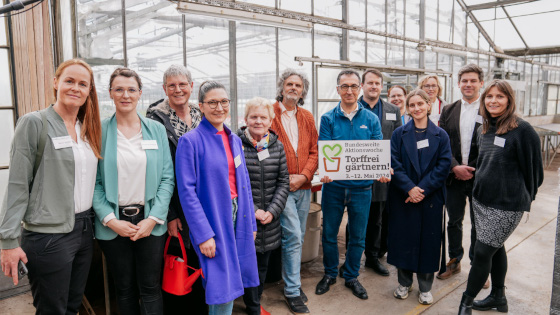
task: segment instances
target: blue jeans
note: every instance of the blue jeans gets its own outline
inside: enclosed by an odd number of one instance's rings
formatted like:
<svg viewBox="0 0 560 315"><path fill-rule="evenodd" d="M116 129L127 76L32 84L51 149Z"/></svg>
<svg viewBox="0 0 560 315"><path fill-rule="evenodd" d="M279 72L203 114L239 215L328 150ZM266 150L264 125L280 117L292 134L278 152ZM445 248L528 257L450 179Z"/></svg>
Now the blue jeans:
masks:
<svg viewBox="0 0 560 315"><path fill-rule="evenodd" d="M300 275L302 248L305 233L307 217L309 212L310 207L311 189L307 190L300 190L289 193L284 211L281 213L280 220L282 228L282 276L285 283L284 293L286 297L296 297L300 295L301 280Z"/></svg>
<svg viewBox="0 0 560 315"><path fill-rule="evenodd" d="M337 237L340 227L345 207L347 207L349 236L346 260L343 266L343 276L346 281L358 278L359 273L361 257L364 251L365 245L365 239L372 193L371 192L371 185L366 187L358 188L342 188L327 184L324 184L322 190L323 232L322 238L323 252L323 262L325 270L325 274L330 277L335 278L338 272L339 256Z"/></svg>
<svg viewBox="0 0 560 315"><path fill-rule="evenodd" d="M231 315L233 309L234 301L232 301L225 303L221 304L209 305L209 315Z"/></svg>

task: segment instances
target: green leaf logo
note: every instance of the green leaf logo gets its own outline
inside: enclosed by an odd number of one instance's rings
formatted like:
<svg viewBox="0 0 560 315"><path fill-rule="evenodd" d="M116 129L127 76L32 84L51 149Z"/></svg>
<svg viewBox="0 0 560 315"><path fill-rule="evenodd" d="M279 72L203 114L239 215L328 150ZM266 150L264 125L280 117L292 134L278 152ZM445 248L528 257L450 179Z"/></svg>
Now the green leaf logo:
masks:
<svg viewBox="0 0 560 315"><path fill-rule="evenodd" d="M340 144L336 144L332 146L328 145L324 145L322 149L324 155L326 159L327 159L331 162L333 162L335 161L331 158L338 156L342 152L342 148Z"/></svg>

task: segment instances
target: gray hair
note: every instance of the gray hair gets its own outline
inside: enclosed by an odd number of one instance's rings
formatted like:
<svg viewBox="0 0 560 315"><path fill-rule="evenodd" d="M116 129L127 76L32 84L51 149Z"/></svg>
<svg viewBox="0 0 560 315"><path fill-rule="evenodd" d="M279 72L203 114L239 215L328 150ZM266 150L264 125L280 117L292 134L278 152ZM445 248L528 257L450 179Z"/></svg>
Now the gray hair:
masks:
<svg viewBox="0 0 560 315"><path fill-rule="evenodd" d="M244 116L246 120L251 110L258 107L263 107L268 110L268 114L271 120L274 119L275 115L274 111L273 104L270 100L260 97L254 97L247 102L245 106L245 114Z"/></svg>
<svg viewBox="0 0 560 315"><path fill-rule="evenodd" d="M341 76L346 75L355 75L358 79L358 81L361 81L361 78L359 74L356 70L350 69L344 69L338 74L337 79L337 85L341 84L340 83L340 80Z"/></svg>
<svg viewBox="0 0 560 315"><path fill-rule="evenodd" d="M277 82L277 93L276 100L281 102L283 99L283 87L285 80L291 76L296 75L301 79L303 83L303 87L302 96L298 102L299 106L304 104L304 100L308 92L309 88L309 81L306 74L290 68L286 68L280 75Z"/></svg>
<svg viewBox="0 0 560 315"><path fill-rule="evenodd" d="M192 77L190 71L185 67L181 65L178 65L174 64L169 67L164 73L163 78L163 84L166 85L167 80L169 77L180 76L185 76L190 84L191 82L192 84Z"/></svg>
<svg viewBox="0 0 560 315"><path fill-rule="evenodd" d="M199 88L198 99L199 103L203 103L207 93L212 90L217 89L222 89L227 92L225 86L220 83L216 81L206 81L201 84Z"/></svg>

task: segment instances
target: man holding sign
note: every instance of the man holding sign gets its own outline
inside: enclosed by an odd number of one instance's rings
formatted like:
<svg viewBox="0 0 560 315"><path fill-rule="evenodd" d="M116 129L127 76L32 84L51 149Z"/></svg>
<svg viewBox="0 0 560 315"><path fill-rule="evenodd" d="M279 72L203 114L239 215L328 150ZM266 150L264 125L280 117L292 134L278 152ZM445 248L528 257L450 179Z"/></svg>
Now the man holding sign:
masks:
<svg viewBox="0 0 560 315"><path fill-rule="evenodd" d="M349 177L361 179L372 172L363 172L365 168L379 168L383 166L376 163L376 154L359 154L355 156L346 155L342 157L346 160L342 162L338 156L344 148L338 143L328 147L324 146L321 151L325 158L319 161L323 185L322 191L323 233L322 239L323 249L323 262L326 274L316 287L316 294L320 295L326 293L331 285L336 283L339 261L337 238L345 207L348 211L349 233L348 249L346 255L346 260L339 273L345 280L345 286L351 289L354 295L361 299L368 299L367 292L357 279L359 274L360 262L364 249L366 231L372 194L371 191L373 179L357 180L332 180L329 176L325 176L326 169L333 170L332 174L343 174ZM382 140L382 135L380 122L376 115L358 104L358 97L360 93L360 76L355 70L342 70L337 77L337 91L341 98L341 102L332 110L322 116L320 128L319 140ZM354 150L375 150L376 148L357 146ZM390 181L385 177L381 177L380 181ZM349 172L356 167L360 169L354 172ZM341 169L343 162L349 163Z"/></svg>

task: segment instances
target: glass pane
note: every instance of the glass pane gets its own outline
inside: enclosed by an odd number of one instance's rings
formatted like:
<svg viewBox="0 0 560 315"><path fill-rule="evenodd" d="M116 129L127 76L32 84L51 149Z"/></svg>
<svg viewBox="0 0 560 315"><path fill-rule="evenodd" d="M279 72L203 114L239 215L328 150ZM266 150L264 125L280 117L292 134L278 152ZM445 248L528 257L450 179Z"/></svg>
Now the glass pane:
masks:
<svg viewBox="0 0 560 315"><path fill-rule="evenodd" d="M425 38L430 39L437 39L438 26L437 23L437 11L438 1L426 1L425 28ZM408 26L408 20L407 23Z"/></svg>
<svg viewBox="0 0 560 315"><path fill-rule="evenodd" d="M0 106L9 106L9 107L13 106L12 97L12 85L10 76L11 72L10 67L8 56L8 49L0 49Z"/></svg>
<svg viewBox="0 0 560 315"><path fill-rule="evenodd" d="M461 10L460 7L456 6L455 9L454 31L454 33L453 43L463 46L465 45L465 40L466 22L465 24L466 13Z"/></svg>
<svg viewBox="0 0 560 315"><path fill-rule="evenodd" d="M389 41L387 42L388 56L387 65L394 65L403 66L403 41L394 39L386 39ZM407 60L410 57L408 56L407 56Z"/></svg>
<svg viewBox="0 0 560 315"><path fill-rule="evenodd" d="M555 112L557 105L557 101L548 101L547 104L547 110L546 114L549 115L554 115L557 113Z"/></svg>
<svg viewBox="0 0 560 315"><path fill-rule="evenodd" d="M554 85L548 85L548 100L556 100L558 95L558 86Z"/></svg>
<svg viewBox="0 0 560 315"><path fill-rule="evenodd" d="M403 66L415 68L419 68L419 53L415 45L415 43L413 47L410 43L406 46L405 53L406 58L405 61L405 65Z"/></svg>
<svg viewBox="0 0 560 315"><path fill-rule="evenodd" d="M93 73L97 92L101 119L107 118L114 114L115 110L115 106L109 94L109 82L111 73L119 66L111 65L101 65L99 66L92 66ZM143 95L139 102L140 104L144 95Z"/></svg>
<svg viewBox="0 0 560 315"><path fill-rule="evenodd" d="M149 106L151 104L165 97L162 85L164 71L172 64L183 64L182 16L175 8L175 6L171 5L153 11L148 15L144 15L138 18L133 13L127 14L126 20L127 26L127 47L128 67L138 72L142 79L143 87L143 92L137 108L138 112L144 114ZM189 30L193 28L192 24L186 23ZM140 19L142 23L135 23ZM141 10L140 8L134 7L134 9Z"/></svg>
<svg viewBox="0 0 560 315"><path fill-rule="evenodd" d="M525 47L521 39L518 35L511 23L507 20L498 20L485 22L481 22L482 26L491 37L497 45L504 49L523 48ZM538 25L543 22L536 20L534 25ZM535 37L536 36L543 33L542 32L535 33ZM527 40L529 38L524 38Z"/></svg>
<svg viewBox="0 0 560 315"><path fill-rule="evenodd" d="M448 42L452 42L451 33L451 24L453 5L454 1L443 0L439 0L439 36L438 40Z"/></svg>
<svg viewBox="0 0 560 315"><path fill-rule="evenodd" d="M4 195L6 191L7 183L8 185L9 174L9 170L7 169L1 169L0 172L0 200L2 200L4 199Z"/></svg>
<svg viewBox="0 0 560 315"><path fill-rule="evenodd" d="M279 0L280 6L281 9L309 14L311 14L311 1L314 1L312 0Z"/></svg>
<svg viewBox="0 0 560 315"><path fill-rule="evenodd" d="M385 31L385 1L367 1L367 27L374 30L379 31Z"/></svg>
<svg viewBox="0 0 560 315"><path fill-rule="evenodd" d="M314 15L319 16L332 18L340 20L342 19L342 5L343 1L337 0L314 0L314 11L315 9Z"/></svg>
<svg viewBox="0 0 560 315"><path fill-rule="evenodd" d="M311 33L282 29L278 29L279 39L279 62L280 60L279 69L280 73L287 68L292 68L305 73L310 83L310 87L306 98L305 98L303 107L312 112L312 106L311 102L312 98L312 64L308 62L299 63L294 60L295 56L311 57Z"/></svg>
<svg viewBox="0 0 560 315"><path fill-rule="evenodd" d="M4 110L0 110L0 166L8 166L9 162L9 153L14 132L14 121L13 110L2 109Z"/></svg>
<svg viewBox="0 0 560 315"><path fill-rule="evenodd" d="M315 48L314 55L320 58L325 59L335 59L340 60L340 55L341 45L340 41L342 33L342 29L321 25L315 24L314 28L315 32Z"/></svg>
<svg viewBox="0 0 560 315"><path fill-rule="evenodd" d="M274 27L261 26L250 24L237 23L237 85L238 97L237 101L238 117L238 126L244 125L244 110L246 102L256 96L263 97L267 99L274 99L276 95L276 39Z"/></svg>
<svg viewBox="0 0 560 315"><path fill-rule="evenodd" d="M337 92L336 88L337 84L336 80L338 75L342 69L324 68L319 68L317 72L317 80L318 84L317 89L318 100L339 100L340 98ZM319 117L324 113L319 110Z"/></svg>
<svg viewBox="0 0 560 315"><path fill-rule="evenodd" d="M98 1L84 2L76 1L78 15L77 19L78 27L78 53L80 57L85 59L96 58L111 60L124 65L123 56L123 44L121 10L121 1ZM134 22L132 25L127 25L128 28L135 28ZM141 24L143 19L141 19L135 24Z"/></svg>
<svg viewBox="0 0 560 315"><path fill-rule="evenodd" d="M348 23L355 26L361 26L361 27L365 26L366 17L365 10L365 1L361 0L349 0L348 4L349 8L349 19Z"/></svg>
<svg viewBox="0 0 560 315"><path fill-rule="evenodd" d="M386 38L379 36L368 34L367 35L368 47L368 51L367 62L370 63L385 64L385 52L386 44L385 46Z"/></svg>
<svg viewBox="0 0 560 315"><path fill-rule="evenodd" d="M7 45L7 33L6 20L3 15L1 16L0 17L0 45Z"/></svg>
<svg viewBox="0 0 560 315"><path fill-rule="evenodd" d="M349 60L355 62L365 62L365 33L353 31L349 32L350 39L349 56Z"/></svg>
<svg viewBox="0 0 560 315"><path fill-rule="evenodd" d="M419 38L419 19L420 21L419 12L420 0L406 0L406 36L413 38ZM403 15L399 15L399 21ZM430 15L427 10L426 16ZM402 34L402 29L401 32Z"/></svg>

